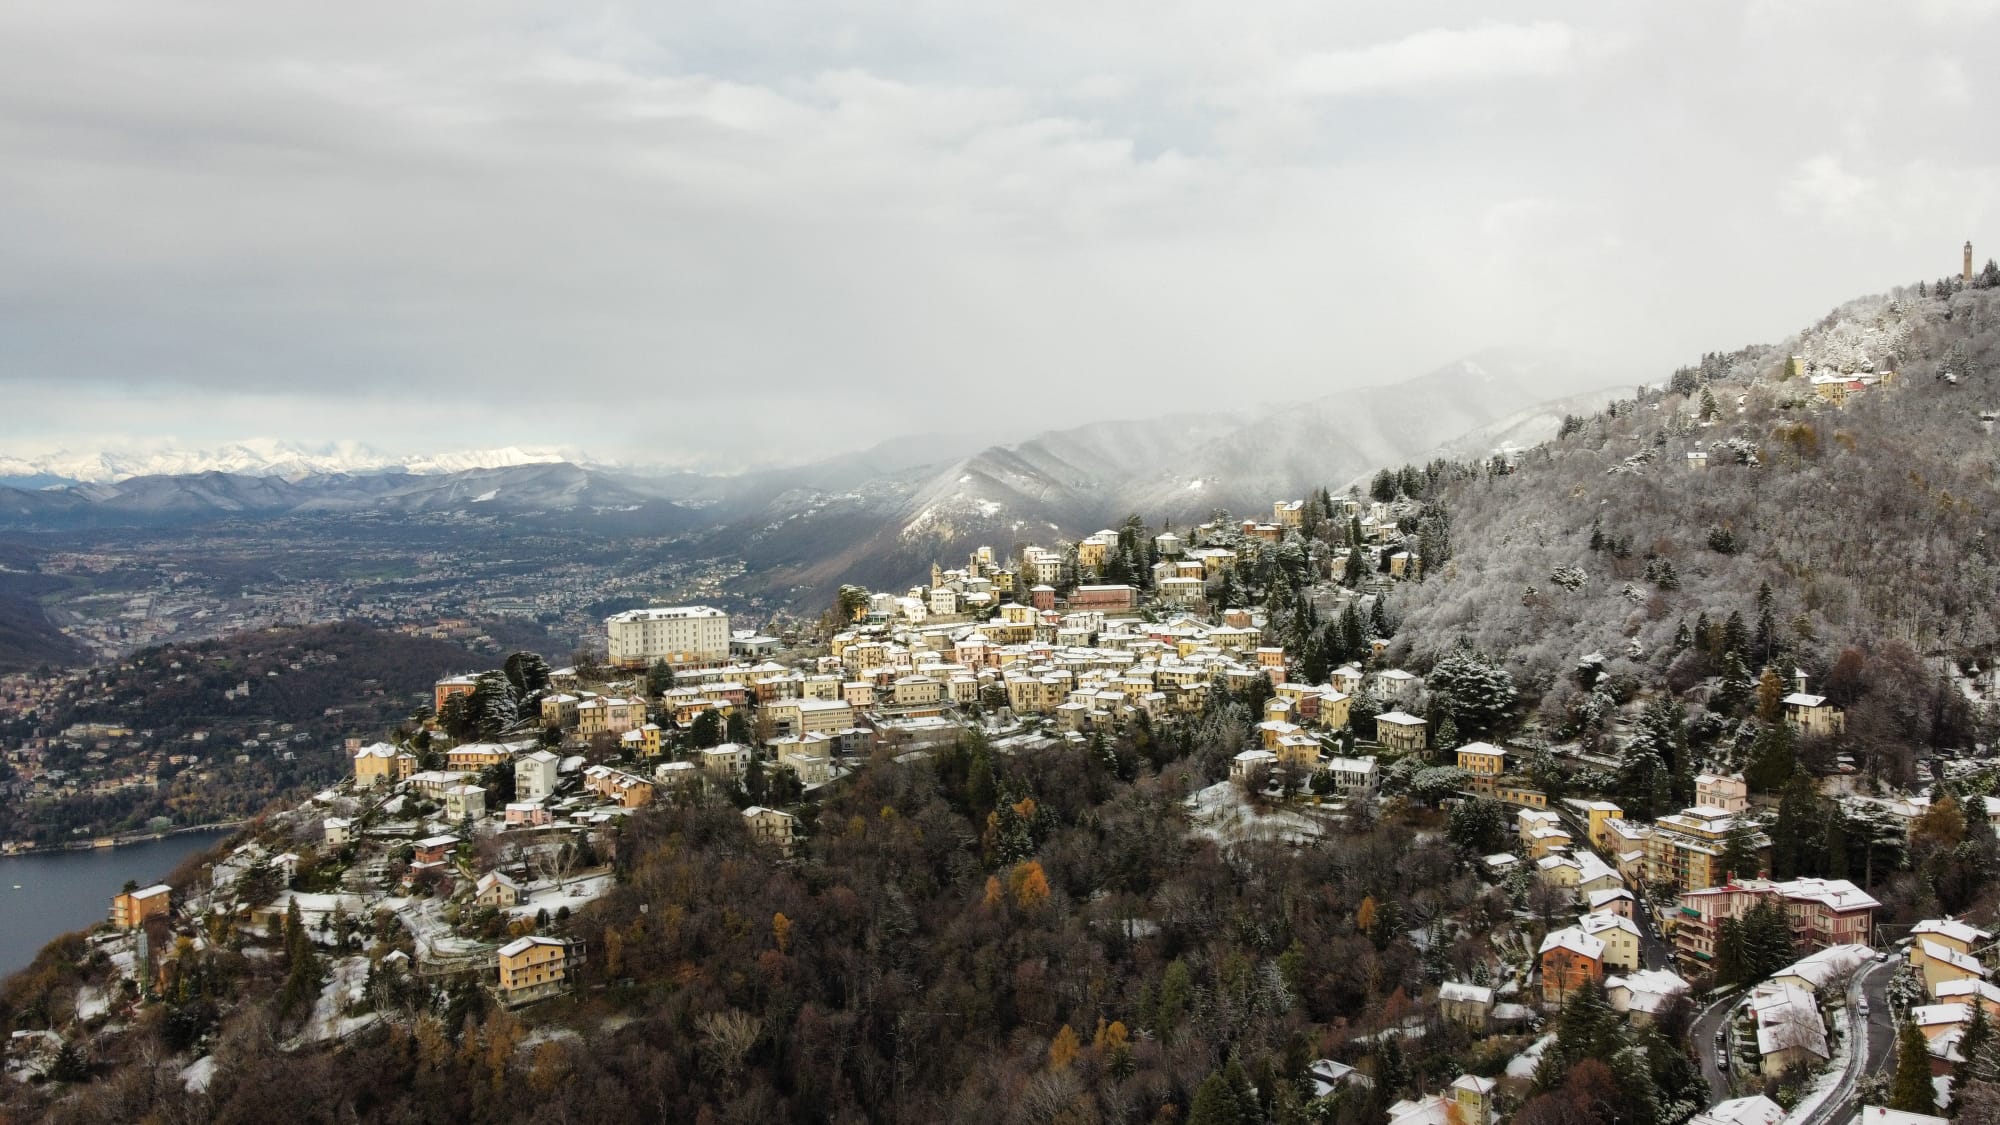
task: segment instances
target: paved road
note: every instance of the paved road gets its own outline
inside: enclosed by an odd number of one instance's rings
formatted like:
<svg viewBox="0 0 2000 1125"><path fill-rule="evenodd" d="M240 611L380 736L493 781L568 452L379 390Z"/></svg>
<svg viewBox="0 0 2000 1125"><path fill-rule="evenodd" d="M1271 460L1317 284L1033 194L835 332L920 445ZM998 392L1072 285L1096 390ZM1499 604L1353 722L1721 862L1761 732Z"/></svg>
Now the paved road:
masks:
<svg viewBox="0 0 2000 1125"><path fill-rule="evenodd" d="M1656 970L1673 967L1673 950L1660 936L1658 920L1652 904L1642 885L1632 888L1635 898L1635 919L1642 933L1641 948L1642 962L1647 969Z"/></svg>
<svg viewBox="0 0 2000 1125"><path fill-rule="evenodd" d="M1868 963L1850 982L1846 1008L1851 1018L1859 1020L1857 1000L1865 995L1869 1003L1864 1049L1851 1049L1847 1067L1837 1091L1822 1102L1820 1107L1799 1121L1796 1125L1845 1125L1860 1109L1853 1087L1862 1075L1881 1072L1892 1064L1895 1028L1887 1008L1885 989L1897 966L1893 959L1886 963ZM1729 1076L1716 1066L1716 1034L1724 1029L1746 990L1736 990L1698 1012L1689 1032L1705 1079L1711 1087L1711 1104L1735 1096Z"/></svg>
<svg viewBox="0 0 2000 1125"><path fill-rule="evenodd" d="M1869 1007L1866 1023L1865 1044L1855 1044L1839 1090L1823 1102L1820 1109L1802 1119L1799 1125L1843 1125L1856 1117L1861 1107L1855 1095L1855 1084L1862 1075L1881 1072L1893 1064L1893 1042L1896 1028L1891 1021L1885 996L1886 986L1894 974L1896 963L1893 958L1887 963L1870 963L1850 981L1848 1001L1850 1015L1860 1021L1855 1002L1865 994Z"/></svg>
<svg viewBox="0 0 2000 1125"><path fill-rule="evenodd" d="M1744 994L1744 990L1736 989L1699 1011L1690 1025L1690 1037L1703 1075L1711 1088L1711 1105L1729 1098L1733 1095L1728 1075L1716 1067L1717 1033L1724 1028L1730 1015Z"/></svg>

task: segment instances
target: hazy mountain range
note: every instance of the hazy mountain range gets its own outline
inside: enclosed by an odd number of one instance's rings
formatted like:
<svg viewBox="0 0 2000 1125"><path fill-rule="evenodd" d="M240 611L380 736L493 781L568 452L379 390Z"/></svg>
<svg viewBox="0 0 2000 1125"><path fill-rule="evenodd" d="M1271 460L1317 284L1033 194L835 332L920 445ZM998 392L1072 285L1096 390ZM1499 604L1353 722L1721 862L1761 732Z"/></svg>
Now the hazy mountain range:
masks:
<svg viewBox="0 0 2000 1125"><path fill-rule="evenodd" d="M689 549L705 556L741 558L750 568L741 588L792 602L842 580L893 586L913 580L934 558L950 559L983 542L998 548L1086 533L1135 511L1152 521L1204 518L1217 507L1248 516L1310 487L1339 488L1384 466L1539 441L1553 435L1562 414L1592 412L1630 379L1598 366L1498 351L1461 361L1400 384L1362 388L1276 406L1179 412L1051 430L1008 445L946 435L907 437L806 465L727 476L597 467L515 448L392 459L358 444L311 449L263 441L200 453L0 461L18 483L0 490L0 529L43 530L177 526L218 519L300 516L483 514L607 535L696 535ZM66 476L72 483L36 488L35 475Z"/></svg>
<svg viewBox="0 0 2000 1125"><path fill-rule="evenodd" d="M294 477L321 474L401 473L436 474L563 461L565 455L551 450L524 450L513 447L404 456L385 454L361 443L341 442L316 447L261 438L204 450L155 449L109 450L81 453L62 452L28 457L0 456L0 483L18 487L46 487L72 483L112 483L138 477L222 473L239 475Z"/></svg>

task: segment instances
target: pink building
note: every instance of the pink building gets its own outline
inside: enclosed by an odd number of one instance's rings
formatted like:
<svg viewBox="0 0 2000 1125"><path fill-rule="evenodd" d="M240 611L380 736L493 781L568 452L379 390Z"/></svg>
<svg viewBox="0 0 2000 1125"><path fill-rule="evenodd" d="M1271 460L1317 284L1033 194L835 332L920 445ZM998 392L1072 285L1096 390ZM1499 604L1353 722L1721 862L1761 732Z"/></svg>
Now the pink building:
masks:
<svg viewBox="0 0 2000 1125"><path fill-rule="evenodd" d="M1130 610L1136 603L1136 589L1130 585L1114 584L1110 585L1086 585L1077 587L1068 600L1071 611L1088 610L1102 611L1113 610Z"/></svg>

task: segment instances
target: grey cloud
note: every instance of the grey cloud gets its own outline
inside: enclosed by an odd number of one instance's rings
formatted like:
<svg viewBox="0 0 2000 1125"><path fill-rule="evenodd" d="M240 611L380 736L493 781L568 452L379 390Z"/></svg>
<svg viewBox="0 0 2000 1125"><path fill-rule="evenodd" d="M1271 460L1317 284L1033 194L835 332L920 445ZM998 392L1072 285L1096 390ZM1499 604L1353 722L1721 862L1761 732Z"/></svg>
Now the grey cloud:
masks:
<svg viewBox="0 0 2000 1125"><path fill-rule="evenodd" d="M972 408L1015 425L1148 413L1245 394L1274 400L1400 377L1489 344L1596 350L1655 375L1698 351L1780 334L1857 291L1945 271L1959 242L1995 228L1994 155L1981 146L1997 20L1991 3L1608 6L1138 3L669 5L577 11L555 4L156 5L89 1L0 10L0 377L23 405L0 435L10 445L184 429L192 441L250 436L424 444L538 443L661 456L663 424L691 412L719 420L673 442L672 457L804 456L858 445Z"/></svg>

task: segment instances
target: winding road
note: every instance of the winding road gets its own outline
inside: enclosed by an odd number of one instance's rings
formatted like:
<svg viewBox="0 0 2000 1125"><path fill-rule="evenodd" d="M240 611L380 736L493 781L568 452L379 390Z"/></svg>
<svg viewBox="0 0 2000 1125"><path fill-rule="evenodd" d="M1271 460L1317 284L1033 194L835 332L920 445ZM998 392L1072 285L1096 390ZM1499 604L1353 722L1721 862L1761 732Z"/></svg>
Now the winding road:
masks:
<svg viewBox="0 0 2000 1125"><path fill-rule="evenodd" d="M1862 1075L1882 1071L1892 1063L1895 1028L1887 1008L1885 989L1896 968L1895 960L1868 963L1849 980L1846 1009L1852 1030L1854 1022L1864 1023L1866 1032L1853 1042L1839 1084L1808 1112L1789 1119L1790 1125L1844 1125L1861 1109L1854 1088ZM1716 1066L1717 1037L1747 990L1738 988L1700 1010L1689 1029L1703 1074L1711 1087L1712 1104L1735 1096L1729 1076ZM1857 1001L1865 995L1870 1009L1865 1017L1859 1015Z"/></svg>

